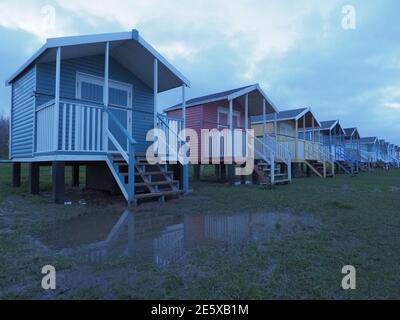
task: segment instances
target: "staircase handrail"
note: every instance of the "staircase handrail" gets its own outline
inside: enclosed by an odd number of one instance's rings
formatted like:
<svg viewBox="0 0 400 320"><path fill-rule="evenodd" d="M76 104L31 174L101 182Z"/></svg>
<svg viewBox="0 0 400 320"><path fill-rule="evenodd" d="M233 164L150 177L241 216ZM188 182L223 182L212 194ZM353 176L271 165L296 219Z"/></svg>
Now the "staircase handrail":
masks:
<svg viewBox="0 0 400 320"><path fill-rule="evenodd" d="M276 135L265 133L264 138L264 139L267 143L271 143L273 146L271 148L276 156L276 158L283 161L287 164L290 164L293 158L293 155L288 146L288 145L279 142Z"/></svg>
<svg viewBox="0 0 400 320"><path fill-rule="evenodd" d="M175 138L177 138L177 142L182 145L187 144L187 142L181 138L179 134L177 133L172 129L170 127L168 123L169 122L164 119L169 119L177 121L181 121L183 122L181 119L177 118L170 118L165 115L158 113L157 114L157 125L161 130L159 122L163 123L168 131L168 132L172 133ZM180 156L179 152L172 147L168 141L164 141L166 142L166 148L169 150L172 150L173 153L176 154L177 159L181 164L185 164L185 159ZM168 150L167 154L169 154Z"/></svg>
<svg viewBox="0 0 400 320"><path fill-rule="evenodd" d="M133 203L135 195L135 180L134 176L135 166L135 147L136 141L121 123L117 117L111 112L108 106L104 106L103 110L107 113L109 119L113 121L125 136L128 142L127 151L124 150L124 149L108 128L107 127L106 134L107 138L111 140L122 156L128 165L128 191L127 189L128 200L127 198L129 204Z"/></svg>

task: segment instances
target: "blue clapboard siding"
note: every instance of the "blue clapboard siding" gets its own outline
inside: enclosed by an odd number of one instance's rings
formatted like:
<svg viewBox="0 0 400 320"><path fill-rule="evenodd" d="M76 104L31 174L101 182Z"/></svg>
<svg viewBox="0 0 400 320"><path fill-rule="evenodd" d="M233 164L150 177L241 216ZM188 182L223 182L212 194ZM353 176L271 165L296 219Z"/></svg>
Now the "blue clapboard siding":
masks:
<svg viewBox="0 0 400 320"><path fill-rule="evenodd" d="M133 74L116 61L110 58L110 66L109 73L110 79L127 83L133 85L133 119L132 124L133 128L132 132L134 137L137 142L136 152L145 152L149 144L145 139L147 131L153 128L153 91L141 81ZM76 73L80 72L100 77L104 77L104 56L99 55L67 60L62 61L61 68L61 87L60 94L62 98L76 99ZM50 63L37 64L37 92L54 96L55 80L55 62ZM123 99L122 95L116 90L112 89L110 92L110 102L115 101L122 101L118 99ZM37 98L36 106L39 106L53 98L44 96L39 94ZM93 91L94 96L99 94ZM97 90L95 87L91 89Z"/></svg>
<svg viewBox="0 0 400 320"><path fill-rule="evenodd" d="M35 99L33 93L35 89L35 67L32 67L12 84L12 128L11 151L11 156L13 159L24 158L30 158L33 154L33 135L34 109Z"/></svg>

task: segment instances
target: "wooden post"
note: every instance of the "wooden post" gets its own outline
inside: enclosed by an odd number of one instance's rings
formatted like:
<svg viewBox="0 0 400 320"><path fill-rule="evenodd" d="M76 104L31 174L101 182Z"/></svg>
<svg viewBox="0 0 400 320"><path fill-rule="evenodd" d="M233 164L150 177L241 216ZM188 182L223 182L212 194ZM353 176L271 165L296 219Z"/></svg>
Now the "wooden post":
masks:
<svg viewBox="0 0 400 320"><path fill-rule="evenodd" d="M321 130L319 126L318 131L318 141L320 145L321 143Z"/></svg>
<svg viewBox="0 0 400 320"><path fill-rule="evenodd" d="M56 60L56 64L55 85L55 102L53 130L54 130L53 134L54 140L54 150L58 152L59 136L59 125L60 103L60 88L61 66L61 47L57 47Z"/></svg>
<svg viewBox="0 0 400 320"><path fill-rule="evenodd" d="M60 161L53 161L52 164L52 183L53 201L60 204L64 203L65 189L65 163Z"/></svg>
<svg viewBox="0 0 400 320"><path fill-rule="evenodd" d="M72 186L75 187L79 187L80 183L80 169L79 164L74 164L72 167Z"/></svg>
<svg viewBox="0 0 400 320"><path fill-rule="evenodd" d="M153 91L154 99L154 128L156 128L157 124L158 102L158 62L157 58L154 58L154 68L153 83L153 87L154 93Z"/></svg>
<svg viewBox="0 0 400 320"><path fill-rule="evenodd" d="M234 159L234 143L233 124L233 101L229 99L229 114L228 118L229 122L229 129L232 131L230 132L232 139L231 149L231 153L230 155L232 158L231 162L228 166L228 178L229 184L233 185L235 184L235 180Z"/></svg>
<svg viewBox="0 0 400 320"><path fill-rule="evenodd" d="M21 163L19 162L13 162L12 167L12 187L15 188L20 187L21 185Z"/></svg>
<svg viewBox="0 0 400 320"><path fill-rule="evenodd" d="M246 94L245 97L245 130L249 129L248 128L249 113L248 108L248 94Z"/></svg>
<svg viewBox="0 0 400 320"><path fill-rule="evenodd" d="M183 164L183 175L182 173L183 181L183 190L186 195L189 191L189 168L187 163ZM186 90L186 86L184 83L182 86L182 110L183 124L183 128L182 128L185 132L186 126L186 93L185 88ZM184 155L184 161L186 161L186 155ZM183 137L185 141L186 141L186 137ZM180 132L177 133L180 134ZM179 154L179 149L178 152Z"/></svg>
<svg viewBox="0 0 400 320"><path fill-rule="evenodd" d="M267 129L266 114L266 101L267 100L263 99L263 140L264 142L264 138L267 133Z"/></svg>
<svg viewBox="0 0 400 320"><path fill-rule="evenodd" d="M104 64L105 62L104 71L104 77L103 96L103 103L106 109L107 107L108 109L109 101L109 55L110 43L106 41L105 52L105 57ZM108 137L106 133L109 125L109 121L107 111L102 114L104 115L103 124L103 149L104 151L108 151Z"/></svg>
<svg viewBox="0 0 400 320"><path fill-rule="evenodd" d="M40 186L39 187L40 173L40 168L39 163L34 163L29 163L29 193L34 194L34 195L39 194Z"/></svg>
<svg viewBox="0 0 400 320"><path fill-rule="evenodd" d="M315 141L314 128L314 117L312 117L312 128L311 135L310 139L312 140L311 144L312 142L312 152L313 156L315 154L314 151L315 151L314 148ZM319 156L318 157L319 159Z"/></svg>
<svg viewBox="0 0 400 320"><path fill-rule="evenodd" d="M225 164L221 164L220 173L221 180L222 182L226 182L226 174L227 174L226 170L226 166Z"/></svg>
<svg viewBox="0 0 400 320"><path fill-rule="evenodd" d="M295 158L297 161L298 157L298 128L299 130L298 125L298 120L295 120Z"/></svg>
<svg viewBox="0 0 400 320"><path fill-rule="evenodd" d="M271 158L270 175L271 181L270 179L271 185L275 185L275 154L273 154Z"/></svg>
<svg viewBox="0 0 400 320"><path fill-rule="evenodd" d="M130 141L129 140L128 149L128 156L129 160L128 165L128 198L129 196L128 202L129 206L136 206L135 189L135 161L136 161L134 156L135 154L135 148L134 144Z"/></svg>
<svg viewBox="0 0 400 320"><path fill-rule="evenodd" d="M244 153L245 151L246 160L247 160L249 155L248 148L248 144L249 138L248 134L249 124L248 125L249 119L248 100L248 94L246 94L245 97L245 135L245 142L243 147Z"/></svg>
<svg viewBox="0 0 400 320"><path fill-rule="evenodd" d="M307 144L306 139L306 129L305 131L306 125L306 113L303 117L303 138L304 152L304 156L305 160L307 158L306 153L306 148Z"/></svg>

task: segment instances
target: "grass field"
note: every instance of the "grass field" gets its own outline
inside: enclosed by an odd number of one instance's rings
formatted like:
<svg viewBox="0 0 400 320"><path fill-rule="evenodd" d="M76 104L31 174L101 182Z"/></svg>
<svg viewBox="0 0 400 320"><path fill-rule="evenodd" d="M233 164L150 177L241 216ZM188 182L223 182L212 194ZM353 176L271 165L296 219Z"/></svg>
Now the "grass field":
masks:
<svg viewBox="0 0 400 320"><path fill-rule="evenodd" d="M190 185L194 191L190 196L161 204L157 202L145 204L137 209L137 214L157 212L160 216L183 212L191 215L210 214L272 213L289 215L301 221L313 221L294 230L277 229L276 236L269 239L222 249L218 247L201 248L191 251L178 263L162 268L146 264L134 264L123 257L98 266L80 265L75 259L44 247L37 239L38 235L71 219L91 215L102 219L112 212L123 212L125 204L120 196L95 195L86 191L82 193L72 190L67 194L73 202L72 206L55 205L50 202L50 181L48 168L42 171L42 194L38 196L27 195L26 167L23 172L23 186L15 191L10 186L11 175L9 165L0 165L0 298L49 298L68 299L72 298L91 299L103 298L208 299L376 299L400 298L400 170L382 171L361 174L355 178L339 175L332 179L309 178L295 179L292 185L278 187L267 191L258 186L230 187L222 184L197 182ZM59 288L53 292L45 292L40 288L41 267L46 264L56 265L60 282ZM342 267L349 264L355 266L357 271L357 289L349 292L341 289ZM87 205L81 206L78 202L83 197Z"/></svg>

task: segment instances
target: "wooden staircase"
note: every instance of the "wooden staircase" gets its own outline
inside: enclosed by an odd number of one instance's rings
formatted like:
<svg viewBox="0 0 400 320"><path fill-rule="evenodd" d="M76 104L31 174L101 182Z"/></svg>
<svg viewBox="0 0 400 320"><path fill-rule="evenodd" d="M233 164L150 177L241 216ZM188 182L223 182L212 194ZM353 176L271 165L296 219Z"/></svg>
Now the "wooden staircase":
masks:
<svg viewBox="0 0 400 320"><path fill-rule="evenodd" d="M349 162L342 160L337 160L335 162L343 172L344 173L351 174L349 175L354 176L359 173L358 172L357 168L354 164L354 163Z"/></svg>
<svg viewBox="0 0 400 320"><path fill-rule="evenodd" d="M183 191L180 185L180 181L174 179L174 171L170 170L172 165L164 164L149 164L144 156L135 156L135 168L134 172L135 180L134 186L135 190L135 200L152 199L157 198L164 201L166 197L177 197L185 192ZM112 155L110 160L113 170L114 178L116 175L121 189L121 184L125 190L129 185L128 163L119 155ZM120 190L124 193L123 189Z"/></svg>
<svg viewBox="0 0 400 320"><path fill-rule="evenodd" d="M266 187L270 187L272 186L271 165L266 162L262 160L257 160L255 164L255 166L254 171L258 178L260 186L261 185L265 185ZM276 165L273 172L274 176L274 184L276 185L289 184L291 181L288 177L287 173L281 173L280 166L281 165Z"/></svg>
<svg viewBox="0 0 400 320"><path fill-rule="evenodd" d="M320 162L317 160L306 160L305 162L308 167L318 176L322 178L333 178L334 176L334 172L332 171L332 167L330 164L326 163L325 166L325 170L324 168L324 164Z"/></svg>

